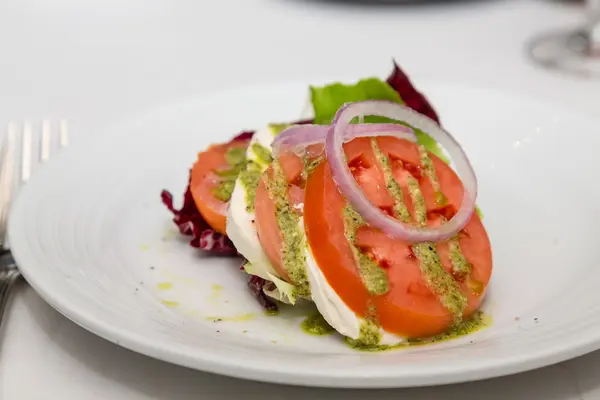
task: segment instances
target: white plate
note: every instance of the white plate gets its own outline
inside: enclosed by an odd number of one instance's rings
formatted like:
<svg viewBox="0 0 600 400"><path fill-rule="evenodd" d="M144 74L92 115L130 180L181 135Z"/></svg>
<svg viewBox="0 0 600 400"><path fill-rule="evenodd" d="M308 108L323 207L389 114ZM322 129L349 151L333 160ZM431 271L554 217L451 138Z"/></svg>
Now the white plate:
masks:
<svg viewBox="0 0 600 400"><path fill-rule="evenodd" d="M264 122L294 120L302 110L307 88L304 83L239 88L204 96L140 116L90 141L65 151L39 172L21 192L10 219L10 239L16 259L28 281L46 301L70 319L93 332L124 347L166 361L211 372L256 380L305 385L345 387L393 387L430 385L473 380L519 372L578 356L600 347L600 254L598 250L600 193L597 183L597 154L600 147L599 122L543 102L487 90L436 84L422 85L448 127L463 144L474 165L480 181L480 204L493 246L494 272L485 308L493 316L493 327L457 340L426 347L372 354L351 351L338 336L316 337L305 335L298 326L307 310L284 309L280 317L267 317L246 289L246 276L238 270L239 260L203 257L176 234L158 194L164 187L181 194L196 152L213 141L224 141L241 129L260 127ZM171 283L172 289L161 290L158 283ZM178 302L177 306L167 306L161 301Z"/></svg>

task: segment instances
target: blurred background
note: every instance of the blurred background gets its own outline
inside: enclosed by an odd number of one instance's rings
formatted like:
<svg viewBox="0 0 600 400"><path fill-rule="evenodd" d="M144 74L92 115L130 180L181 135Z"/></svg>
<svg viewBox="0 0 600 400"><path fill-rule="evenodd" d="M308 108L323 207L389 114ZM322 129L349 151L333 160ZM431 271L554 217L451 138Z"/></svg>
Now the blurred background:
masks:
<svg viewBox="0 0 600 400"><path fill-rule="evenodd" d="M0 5L0 123L11 118L67 117L74 131L83 134L139 111L214 88L250 82L278 81L315 76L363 75L386 70L392 56L413 76L524 91L578 105L591 111L593 107L577 97L581 91L598 90L598 83L563 74L550 73L532 63L525 47L533 37L544 32L579 26L584 22L584 3L579 1L535 0L419 0L415 1L301 0L219 0L198 2L193 0L90 0L83 2L76 0L4 0ZM555 95L560 85L561 95Z"/></svg>

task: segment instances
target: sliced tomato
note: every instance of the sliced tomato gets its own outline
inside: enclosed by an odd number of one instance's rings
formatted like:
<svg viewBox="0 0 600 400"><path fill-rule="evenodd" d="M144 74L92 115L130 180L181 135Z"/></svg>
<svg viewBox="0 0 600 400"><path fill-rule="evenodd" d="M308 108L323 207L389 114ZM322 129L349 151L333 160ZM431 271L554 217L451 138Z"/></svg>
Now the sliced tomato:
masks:
<svg viewBox="0 0 600 400"><path fill-rule="evenodd" d="M427 285L410 244L390 238L378 230L365 226L358 229L356 245L386 269L390 288L386 294L378 296L369 295L358 273L356 262L344 231L343 211L346 201L334 184L328 165L324 162L314 170L307 180L305 191L304 217L307 239L314 257L329 283L340 297L357 315L366 316L367 310L371 305L375 307L376 317L383 328L387 331L408 337L426 337L440 333L449 328L452 322L452 315L442 304L439 298ZM441 189L449 201L443 207L436 204L433 186L421 169L418 148L413 142L388 137L377 138L379 146L391 161L393 175L403 189L405 201L410 211L414 214L411 200L406 187L407 178L411 175L418 180L428 209L428 225L441 224L441 217L450 218L461 205L463 194L463 184L451 168L438 158L430 154ZM462 253L472 266L472 273L467 277L456 277L460 288L469 301L464 313L465 319L479 308L491 276L492 257L489 239L479 217L474 213L466 227L459 235L459 242ZM367 197L385 212L391 213L394 200L387 192L383 173L372 150L370 139L360 138L346 144L344 148L350 169ZM443 265L448 272L452 273L448 242L439 242L436 246Z"/></svg>
<svg viewBox="0 0 600 400"><path fill-rule="evenodd" d="M272 176L272 166L270 166L264 173L259 183L255 197L255 224L260 243L271 263L282 278L290 282L288 274L282 264L281 257L281 251L283 244L283 238L277 222L275 205L268 192L266 185L266 180ZM302 160L292 152L282 154L279 158L280 163L288 184L288 197L290 204L294 211L302 215L304 196L304 187L305 183L302 178L303 164Z"/></svg>
<svg viewBox="0 0 600 400"><path fill-rule="evenodd" d="M221 183L219 176L214 171L224 170L230 167L226 160L225 155L229 149L238 147L245 148L249 145L249 140L235 140L228 143L212 145L205 151L198 153L197 160L191 171L190 189L196 205L201 215L214 230L222 234L226 234L226 225L227 203L216 198L213 193L213 189Z"/></svg>

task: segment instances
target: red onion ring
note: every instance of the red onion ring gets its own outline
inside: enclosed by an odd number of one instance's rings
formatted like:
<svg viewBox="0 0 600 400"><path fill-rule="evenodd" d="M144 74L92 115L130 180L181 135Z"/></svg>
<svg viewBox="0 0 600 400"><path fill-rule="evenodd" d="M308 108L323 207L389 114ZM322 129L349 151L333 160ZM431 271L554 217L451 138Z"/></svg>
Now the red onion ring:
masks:
<svg viewBox="0 0 600 400"><path fill-rule="evenodd" d="M474 211L477 192L477 182L475 174L466 155L456 140L433 120L405 106L391 102L374 100L346 104L339 109L327 134L325 145L325 152L333 178L340 192L352 205L361 216L372 226L380 230L392 238L412 243L429 241L434 242L448 239L464 228ZM343 145L346 134L351 127L350 121L360 115L375 115L405 122L427 133L443 147L449 154L463 183L465 191L460 209L450 221L436 228L410 226L388 216L370 202L357 183L347 165L343 151Z"/></svg>
<svg viewBox="0 0 600 400"><path fill-rule="evenodd" d="M301 149L310 145L324 142L330 127L329 125L296 125L288 128L283 131L276 137L272 143L272 150L273 156L276 156L282 151L286 149ZM416 137L412 129L403 125L387 123L388 124L355 124L349 125L344 138L345 142L361 137L390 136L401 137L416 143Z"/></svg>

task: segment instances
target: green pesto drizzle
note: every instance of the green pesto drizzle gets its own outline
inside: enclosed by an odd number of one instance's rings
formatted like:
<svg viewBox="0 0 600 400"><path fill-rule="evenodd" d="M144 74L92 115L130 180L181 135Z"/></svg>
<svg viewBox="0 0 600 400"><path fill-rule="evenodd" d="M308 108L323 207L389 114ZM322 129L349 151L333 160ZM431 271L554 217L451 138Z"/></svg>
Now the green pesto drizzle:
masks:
<svg viewBox="0 0 600 400"><path fill-rule="evenodd" d="M260 165L253 161L248 161L246 169L240 172L239 177L241 183L245 190L246 212L254 212L255 208L255 198L256 192L260 179L262 173L262 169Z"/></svg>
<svg viewBox="0 0 600 400"><path fill-rule="evenodd" d="M408 341L393 345L384 345L376 344L371 346L367 346L361 342L346 338L346 343L355 350L370 352L385 351L420 346L442 342L459 338L478 331L491 325L491 318L479 310L472 317L467 320L463 321L449 330L441 334L432 337L426 338L409 339Z"/></svg>
<svg viewBox="0 0 600 400"><path fill-rule="evenodd" d="M458 284L450 274L444 269L437 251L435 243L427 242L414 244L412 247L413 251L418 259L421 271L427 285L439 298L443 306L453 314L454 323L457 324L461 322L463 313L467 305L467 297L462 293ZM415 217L419 226L425 226L427 221L427 212L425 202L416 179L409 177L408 184L410 196L413 201L415 213Z"/></svg>
<svg viewBox="0 0 600 400"><path fill-rule="evenodd" d="M425 226L427 222L427 212L425 200L420 189L418 181L413 177L409 175L407 183L409 194L412 200L415 214L415 219L419 226Z"/></svg>
<svg viewBox="0 0 600 400"><path fill-rule="evenodd" d="M425 281L427 285L439 298L443 306L453 314L453 320L456 325L461 322L463 313L467 305L467 299L460 289L458 284L451 275L444 269L434 243L428 242L413 244L413 251L420 262L419 264Z"/></svg>
<svg viewBox="0 0 600 400"><path fill-rule="evenodd" d="M236 180L241 171L243 171L246 165L246 149L242 147L231 147L225 154L225 159L227 163L231 168L224 170L214 171L216 175L220 177L220 183L211 190L212 194L219 200L223 202L229 201L234 189Z"/></svg>
<svg viewBox="0 0 600 400"><path fill-rule="evenodd" d="M315 158L310 158L306 156L303 157L304 169L304 174L305 178L309 176L320 163L324 160L324 155L323 157L322 155Z"/></svg>
<svg viewBox="0 0 600 400"><path fill-rule="evenodd" d="M460 247L459 238L457 234L448 241L451 264L452 264L453 272L457 277L465 277L471 273L472 266L466 259L462 253ZM441 191L439 181L435 173L435 169L432 161L425 147L421 145L419 148L420 158L425 171L426 176L428 176L435 193L435 200L437 205L442 206L447 204L447 198ZM447 222L444 218L442 222Z"/></svg>
<svg viewBox="0 0 600 400"><path fill-rule="evenodd" d="M329 325L322 315L317 311L309 316L302 322L301 327L303 331L309 334L314 335L320 336L329 334L335 332L335 329Z"/></svg>
<svg viewBox="0 0 600 400"><path fill-rule="evenodd" d="M413 245L412 249L419 261L420 268L427 285L440 299L442 305L453 314L455 324L460 323L467 304L467 300L454 278L444 269L434 243L426 242ZM372 139L372 146L375 154L382 167L388 191L395 201L394 214L399 220L406 223L410 220L410 216L406 216L407 211L403 199L402 190L393 177L388 157L382 152L374 139ZM408 176L408 190L414 206L415 218L419 226L426 226L427 220L427 211L426 204L418 183L414 177ZM452 264L462 271L469 265L460 251L457 237L455 241L450 241L450 252ZM421 156L422 161L425 165L427 158L430 167L425 166L426 173L430 174L431 183L438 182L430 159L427 154ZM439 182L436 187L439 189Z"/></svg>
<svg viewBox="0 0 600 400"><path fill-rule="evenodd" d="M306 257L304 251L304 236L299 228L299 217L290 204L288 197L288 185L282 169L279 160L275 160L272 164L273 172L273 177L267 181L267 188L270 197L273 201L275 205L277 222L283 238L282 257L282 262L283 266L288 273L292 283L296 286L298 295L305 297L310 297L310 285L305 269Z"/></svg>
<svg viewBox="0 0 600 400"><path fill-rule="evenodd" d="M251 160L247 161L245 169L241 171L239 175L241 184L242 184L245 190L246 212L255 212L255 196L260 180L263 171L273 160L271 151L257 142L251 143L251 150L256 157L256 160Z"/></svg>
<svg viewBox="0 0 600 400"><path fill-rule="evenodd" d="M359 332L359 336L357 339L353 339L346 337L345 340L348 345L353 348L361 350L365 350L377 348L380 346L379 343L381 341L382 335L380 328L375 322L368 320L364 320L361 324Z"/></svg>
<svg viewBox="0 0 600 400"><path fill-rule="evenodd" d="M475 207L475 211L479 217L479 218L483 220L484 217L482 212L480 208L476 205Z"/></svg>
<svg viewBox="0 0 600 400"><path fill-rule="evenodd" d="M232 147L226 152L225 157L226 162L231 166L234 166L243 163L246 159L246 149L242 147Z"/></svg>
<svg viewBox="0 0 600 400"><path fill-rule="evenodd" d="M393 208L394 216L404 223L410 222L411 218L409 210L404 202L402 188L393 177L392 169L391 167L389 158L382 151L375 138L371 138L371 143L374 153L383 171L385 181L387 190L394 199L395 201Z"/></svg>
<svg viewBox="0 0 600 400"><path fill-rule="evenodd" d="M468 319L463 321L446 332L439 334L429 338L413 339L409 340L410 344L414 346L434 343L458 338L475 332L491 325L491 318L482 311L477 311Z"/></svg>
<svg viewBox="0 0 600 400"><path fill-rule="evenodd" d="M228 169L214 171L217 176L219 176L219 177L221 181L226 180L230 180L235 181L237 178L240 172L244 169L246 164L244 163L239 163Z"/></svg>
<svg viewBox="0 0 600 400"><path fill-rule="evenodd" d="M267 148L263 146L259 143L258 142L254 142L251 146L251 150L256 156L258 160L257 161L261 164L266 165L270 164L273 160L271 151Z"/></svg>
<svg viewBox="0 0 600 400"><path fill-rule="evenodd" d="M264 310L264 312L263 312L265 316L270 316L268 317L277 316L279 315L279 310Z"/></svg>
<svg viewBox="0 0 600 400"><path fill-rule="evenodd" d="M365 223L360 214L347 203L343 211L345 235L349 243L356 260L360 275L369 293L375 295L382 295L388 292L388 281L386 271L382 268L373 260L366 255L355 245L356 239L356 232L359 227L365 225Z"/></svg>
<svg viewBox="0 0 600 400"><path fill-rule="evenodd" d="M472 270L472 265L467 261L462 252L460 247L459 234L457 234L448 240L449 252L453 273L458 279L463 279L470 275ZM442 220L445 222L445 219Z"/></svg>
<svg viewBox="0 0 600 400"><path fill-rule="evenodd" d="M448 201L445 195L441 191L439 181L435 173L435 168L426 148L422 144L417 148L419 148L420 159L425 171L426 176L428 177L430 181L435 194L435 201L437 205L441 206L446 205Z"/></svg>
<svg viewBox="0 0 600 400"><path fill-rule="evenodd" d="M226 180L221 182L216 186L212 190L212 194L219 200L223 202L229 201L233 192L236 181Z"/></svg>

